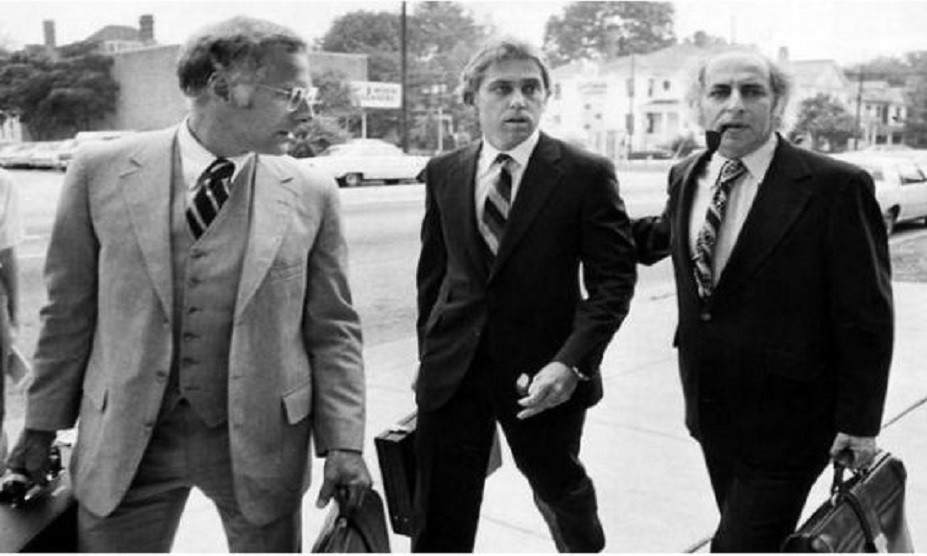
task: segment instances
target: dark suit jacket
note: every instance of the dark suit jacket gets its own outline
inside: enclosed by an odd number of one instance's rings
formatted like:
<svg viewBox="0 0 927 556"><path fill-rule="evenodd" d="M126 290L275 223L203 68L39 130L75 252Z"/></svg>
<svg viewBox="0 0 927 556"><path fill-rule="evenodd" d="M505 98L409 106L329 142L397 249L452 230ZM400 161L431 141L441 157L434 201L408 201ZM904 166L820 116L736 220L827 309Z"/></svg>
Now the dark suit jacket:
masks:
<svg viewBox="0 0 927 556"><path fill-rule="evenodd" d="M685 399L687 425L696 438L714 433L700 424L698 410L701 382L709 371L722 378L726 405L733 408L738 451L745 460L756 465L797 465L824 458L836 432L873 437L879 432L893 343L893 314L887 239L870 176L856 167L794 147L781 138L773 160L711 299L703 304L696 291L689 246L689 221L695 182L709 159L704 153L691 157L670 170L667 207L661 218L636 221L634 227L641 262L649 264L670 253L675 267L679 318L676 340Z"/></svg>
<svg viewBox="0 0 927 556"><path fill-rule="evenodd" d="M626 315L636 279L635 258L629 223L610 161L572 147L542 134L525 170L498 255L493 263L477 226L474 197L475 175L480 142L431 160L423 172L426 184L426 210L422 226L422 249L417 272L418 300L418 331L420 366L416 396L420 410L439 408L453 395L482 341L493 364L511 373L512 394L518 374L533 374L555 359L596 378L579 386L570 403L592 405L602 396L598 367L607 344ZM582 297L580 289L580 263L588 297Z"/></svg>

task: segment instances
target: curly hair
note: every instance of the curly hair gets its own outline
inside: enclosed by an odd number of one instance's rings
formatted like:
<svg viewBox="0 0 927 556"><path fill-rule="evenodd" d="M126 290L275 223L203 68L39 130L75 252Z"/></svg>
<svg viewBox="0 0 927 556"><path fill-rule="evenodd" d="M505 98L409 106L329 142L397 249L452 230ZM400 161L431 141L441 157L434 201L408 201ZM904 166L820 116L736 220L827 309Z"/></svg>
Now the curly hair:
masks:
<svg viewBox="0 0 927 556"><path fill-rule="evenodd" d="M475 95L481 84L490 65L507 60L532 60L539 66L545 91L549 97L551 89L550 68L542 52L526 42L511 38L504 38L492 41L483 46L470 60L461 73L458 91L464 104L473 105Z"/></svg>
<svg viewBox="0 0 927 556"><path fill-rule="evenodd" d="M264 20L243 16L237 16L203 28L191 36L182 47L177 64L177 74L181 90L187 95L193 97L197 96L205 89L216 72L226 72L234 79L245 82L255 81L259 76L267 56L280 48L290 52L307 51L308 47L304 39L289 28Z"/></svg>

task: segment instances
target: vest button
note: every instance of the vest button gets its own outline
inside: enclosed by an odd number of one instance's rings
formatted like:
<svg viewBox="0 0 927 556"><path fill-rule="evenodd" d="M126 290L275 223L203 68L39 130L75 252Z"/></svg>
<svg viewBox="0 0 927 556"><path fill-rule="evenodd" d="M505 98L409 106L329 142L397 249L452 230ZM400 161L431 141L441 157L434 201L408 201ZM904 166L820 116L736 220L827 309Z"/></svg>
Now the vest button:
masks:
<svg viewBox="0 0 927 556"><path fill-rule="evenodd" d="M706 322L711 321L712 317L711 313L707 311L703 311L700 315L700 319L704 322Z"/></svg>
<svg viewBox="0 0 927 556"><path fill-rule="evenodd" d="M196 259L202 258L206 253L202 251L198 250L193 250L190 254L191 258Z"/></svg>
<svg viewBox="0 0 927 556"><path fill-rule="evenodd" d="M199 338L199 335L196 334L188 331L189 332L184 332L182 337L184 341L188 342Z"/></svg>
<svg viewBox="0 0 927 556"><path fill-rule="evenodd" d="M191 357L183 357L181 361L182 365L189 366L194 365L199 363L199 361Z"/></svg>
<svg viewBox="0 0 927 556"><path fill-rule="evenodd" d="M193 314L199 312L201 309L197 307L189 307L187 310L187 314Z"/></svg>

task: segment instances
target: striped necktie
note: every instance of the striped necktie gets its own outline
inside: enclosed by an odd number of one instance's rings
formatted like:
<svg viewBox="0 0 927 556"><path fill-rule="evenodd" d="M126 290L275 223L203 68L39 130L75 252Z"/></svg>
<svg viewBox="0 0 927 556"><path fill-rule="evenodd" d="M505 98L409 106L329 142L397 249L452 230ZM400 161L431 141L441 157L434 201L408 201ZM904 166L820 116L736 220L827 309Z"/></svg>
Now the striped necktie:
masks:
<svg viewBox="0 0 927 556"><path fill-rule="evenodd" d="M731 159L724 163L713 190L713 194L707 210L704 224L697 237L693 259L694 265L694 274L700 297L704 299L711 296L717 278L713 276L712 264L714 249L719 231L726 211L728 197L733 186L746 172L746 168L739 159Z"/></svg>
<svg viewBox="0 0 927 556"><path fill-rule="evenodd" d="M197 182L197 190L186 213L187 220L194 237L198 239L206 230L216 217L229 196L229 186L234 170L234 163L224 158L218 158L202 173Z"/></svg>
<svg viewBox="0 0 927 556"><path fill-rule="evenodd" d="M499 174L489 189L484 203L482 220L484 224L484 236L492 254L496 255L503 238L511 204L512 177L508 166L514 161L508 154L500 153L492 164L500 167Z"/></svg>

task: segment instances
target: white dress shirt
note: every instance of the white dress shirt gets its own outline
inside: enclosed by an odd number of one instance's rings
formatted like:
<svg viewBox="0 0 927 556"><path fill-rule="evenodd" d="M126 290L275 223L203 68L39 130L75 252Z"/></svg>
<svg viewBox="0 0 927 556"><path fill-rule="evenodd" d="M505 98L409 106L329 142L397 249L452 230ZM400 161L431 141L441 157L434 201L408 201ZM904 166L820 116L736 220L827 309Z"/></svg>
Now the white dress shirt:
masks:
<svg viewBox="0 0 927 556"><path fill-rule="evenodd" d="M202 174L218 157L205 148L193 135L189 128L189 122L186 118L179 127L177 135L177 140L181 162L182 173L184 181L187 185L187 193L186 197L187 207L191 205L197 189L197 181ZM224 157L234 163L234 172L229 182L230 184L238 175L253 153L246 154L233 157Z"/></svg>
<svg viewBox="0 0 927 556"><path fill-rule="evenodd" d="M503 152L492 146L484 135L477 166L474 194L477 222L481 234L485 237L490 233L483 220L483 216L485 200L501 170L501 166L494 163L497 156ZM510 207L513 205L523 176L529 160L539 140L540 132L536 129L533 134L513 149L504 152L514 160L508 166L512 180Z"/></svg>
<svg viewBox="0 0 927 556"><path fill-rule="evenodd" d="M712 274L716 283L726 265L762 182L771 163L778 141L778 135L773 133L767 142L751 153L740 159L748 171L732 188L728 197L726 210L714 248L712 263ZM706 170L698 180L694 194L689 224L689 239L690 255L694 256L697 237L705 221L705 216L713 193L713 189L724 163L730 160L715 152Z"/></svg>

